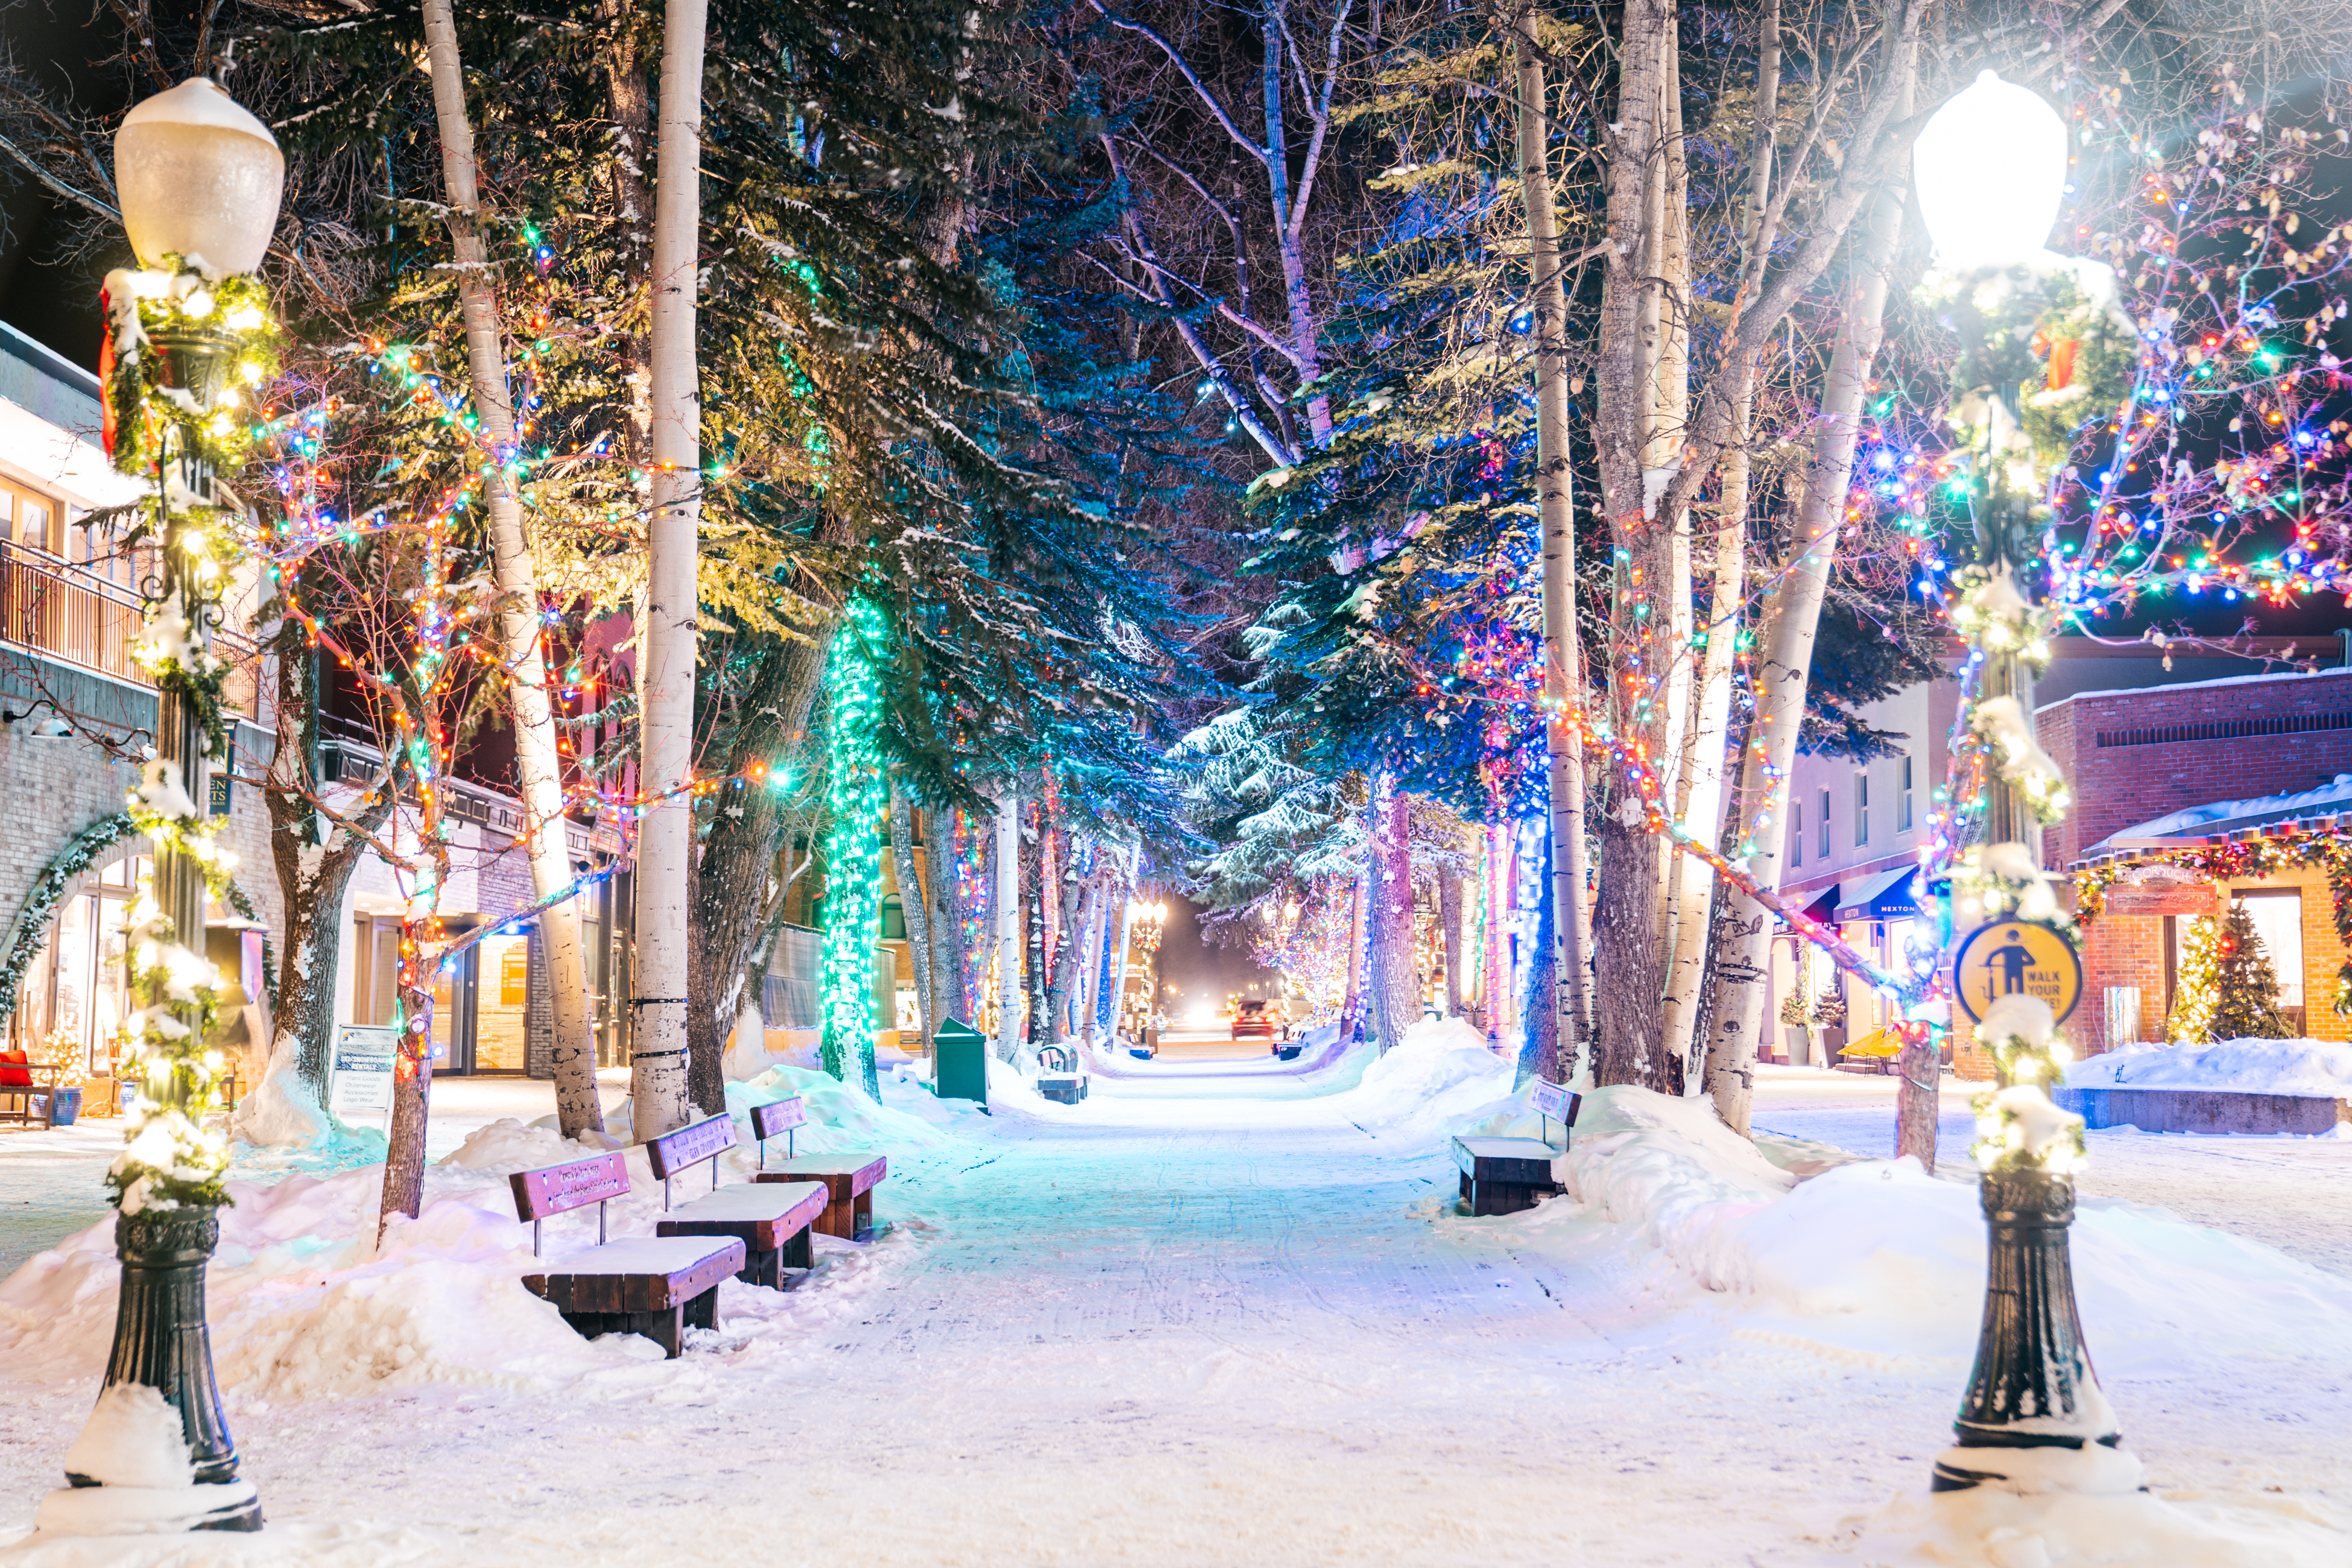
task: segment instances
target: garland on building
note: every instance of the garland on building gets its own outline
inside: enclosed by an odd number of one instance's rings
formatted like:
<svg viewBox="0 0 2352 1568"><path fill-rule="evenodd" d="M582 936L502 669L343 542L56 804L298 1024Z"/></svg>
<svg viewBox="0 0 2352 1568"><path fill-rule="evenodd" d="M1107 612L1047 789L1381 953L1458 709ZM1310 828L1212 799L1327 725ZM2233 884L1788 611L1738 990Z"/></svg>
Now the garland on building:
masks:
<svg viewBox="0 0 2352 1568"><path fill-rule="evenodd" d="M16 916L4 952L0 952L0 1016L12 1015L17 1005L25 973L47 941L48 928L66 892L78 878L96 865L106 850L138 829L129 812L117 812L96 820L74 835L36 878Z"/></svg>
<svg viewBox="0 0 2352 1568"><path fill-rule="evenodd" d="M2149 865L2170 865L2198 873L2206 879L2223 882L2235 879L2260 879L2298 869L2317 869L2326 875L2335 928L2339 941L2352 950L2352 835L2287 828L2262 838L2144 853L2129 862L2111 862L2076 873L2077 921L2086 929L2104 913L2107 890L2132 870ZM2339 968L2332 1007L2337 1015L2352 1016L2352 955Z"/></svg>
<svg viewBox="0 0 2352 1568"><path fill-rule="evenodd" d="M864 595L851 600L835 637L828 665L828 825L824 837L824 948L821 1062L826 1072L847 1082L847 1064L855 1057L866 1092L879 1096L874 1057L876 1021L874 991L875 952L879 935L880 856L887 799L877 740L882 719L877 656L887 644L887 627L882 610Z"/></svg>

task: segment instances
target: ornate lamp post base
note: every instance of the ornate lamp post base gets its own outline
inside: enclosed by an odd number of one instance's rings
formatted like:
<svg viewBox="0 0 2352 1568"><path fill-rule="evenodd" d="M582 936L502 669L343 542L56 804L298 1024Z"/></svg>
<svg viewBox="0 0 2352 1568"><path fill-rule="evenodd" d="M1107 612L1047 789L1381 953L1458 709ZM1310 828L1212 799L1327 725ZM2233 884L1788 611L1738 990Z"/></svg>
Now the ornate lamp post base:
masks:
<svg viewBox="0 0 2352 1568"><path fill-rule="evenodd" d="M260 1530L261 1509L253 1485L238 1479L236 1456L220 1404L205 1318L205 1270L219 1234L215 1209L192 1206L120 1214L116 1232L122 1269L115 1336L99 1407L65 1461L69 1487L47 1495L37 1514L37 1528L61 1535L114 1535Z"/></svg>
<svg viewBox="0 0 2352 1568"><path fill-rule="evenodd" d="M2068 1234L2075 1203L2071 1176L2032 1169L1987 1172L1980 1182L1980 1200L1990 1231L1989 1279L1978 1355L1956 1429L1958 1443L1937 1457L1931 1489L1941 1493L1989 1484L2017 1491L2128 1492L2140 1489L2141 1462L2121 1446L2113 1412L2095 1379L2084 1342L2072 1278Z"/></svg>

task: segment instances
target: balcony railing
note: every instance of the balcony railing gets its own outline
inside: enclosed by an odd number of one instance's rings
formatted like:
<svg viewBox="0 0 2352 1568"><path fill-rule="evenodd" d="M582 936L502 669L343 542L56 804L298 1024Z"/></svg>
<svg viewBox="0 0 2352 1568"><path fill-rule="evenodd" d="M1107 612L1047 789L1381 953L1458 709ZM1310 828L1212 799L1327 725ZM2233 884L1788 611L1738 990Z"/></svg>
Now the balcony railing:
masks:
<svg viewBox="0 0 2352 1568"><path fill-rule="evenodd" d="M135 591L39 550L0 541L0 638L142 687L153 684L130 655L144 617L142 601ZM255 713L259 673L251 642L233 633L215 633L215 652L234 664L225 689L227 704L240 713Z"/></svg>

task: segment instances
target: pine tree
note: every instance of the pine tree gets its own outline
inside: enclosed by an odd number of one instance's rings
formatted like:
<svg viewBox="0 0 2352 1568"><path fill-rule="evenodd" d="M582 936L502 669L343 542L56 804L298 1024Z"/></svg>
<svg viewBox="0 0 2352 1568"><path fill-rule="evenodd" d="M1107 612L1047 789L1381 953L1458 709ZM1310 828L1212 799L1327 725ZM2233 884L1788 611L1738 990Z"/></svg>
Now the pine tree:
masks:
<svg viewBox="0 0 2352 1568"><path fill-rule="evenodd" d="M2275 1004L2279 980L2243 900L2233 900L2219 931L2214 957L2214 998L2209 1033L2215 1040L2291 1037L2292 1030Z"/></svg>

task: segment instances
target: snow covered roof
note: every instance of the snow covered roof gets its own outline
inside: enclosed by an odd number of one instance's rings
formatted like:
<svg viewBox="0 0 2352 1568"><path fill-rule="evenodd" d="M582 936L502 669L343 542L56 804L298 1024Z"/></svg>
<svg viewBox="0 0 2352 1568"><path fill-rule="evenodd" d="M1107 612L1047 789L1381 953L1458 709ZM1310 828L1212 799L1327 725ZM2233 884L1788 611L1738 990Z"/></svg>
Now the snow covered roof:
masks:
<svg viewBox="0 0 2352 1568"><path fill-rule="evenodd" d="M2047 712L2068 702L2087 699L2139 696L2159 689L2167 694L2273 682L2352 676L2352 666L2337 665L2314 670L2295 669L2226 677L2191 682L2166 683L2159 687L2141 687L2080 691L2053 702L2037 706L2037 712ZM2329 647L2337 640L2331 635L2322 633L2311 638L2311 655L2320 656L2336 651ZM2194 647L2175 652L2175 658L2231 657L2222 650ZM2150 658L2164 657L2164 650L2151 645L2147 652Z"/></svg>
<svg viewBox="0 0 2352 1568"><path fill-rule="evenodd" d="M2083 858L2095 858L2110 849L2144 846L2147 840L2193 841L2224 837L2237 830L2313 817L2328 817L2352 813L2352 773L2336 774L2331 783L2304 791L2214 802L2181 809L2120 830L2085 851Z"/></svg>

